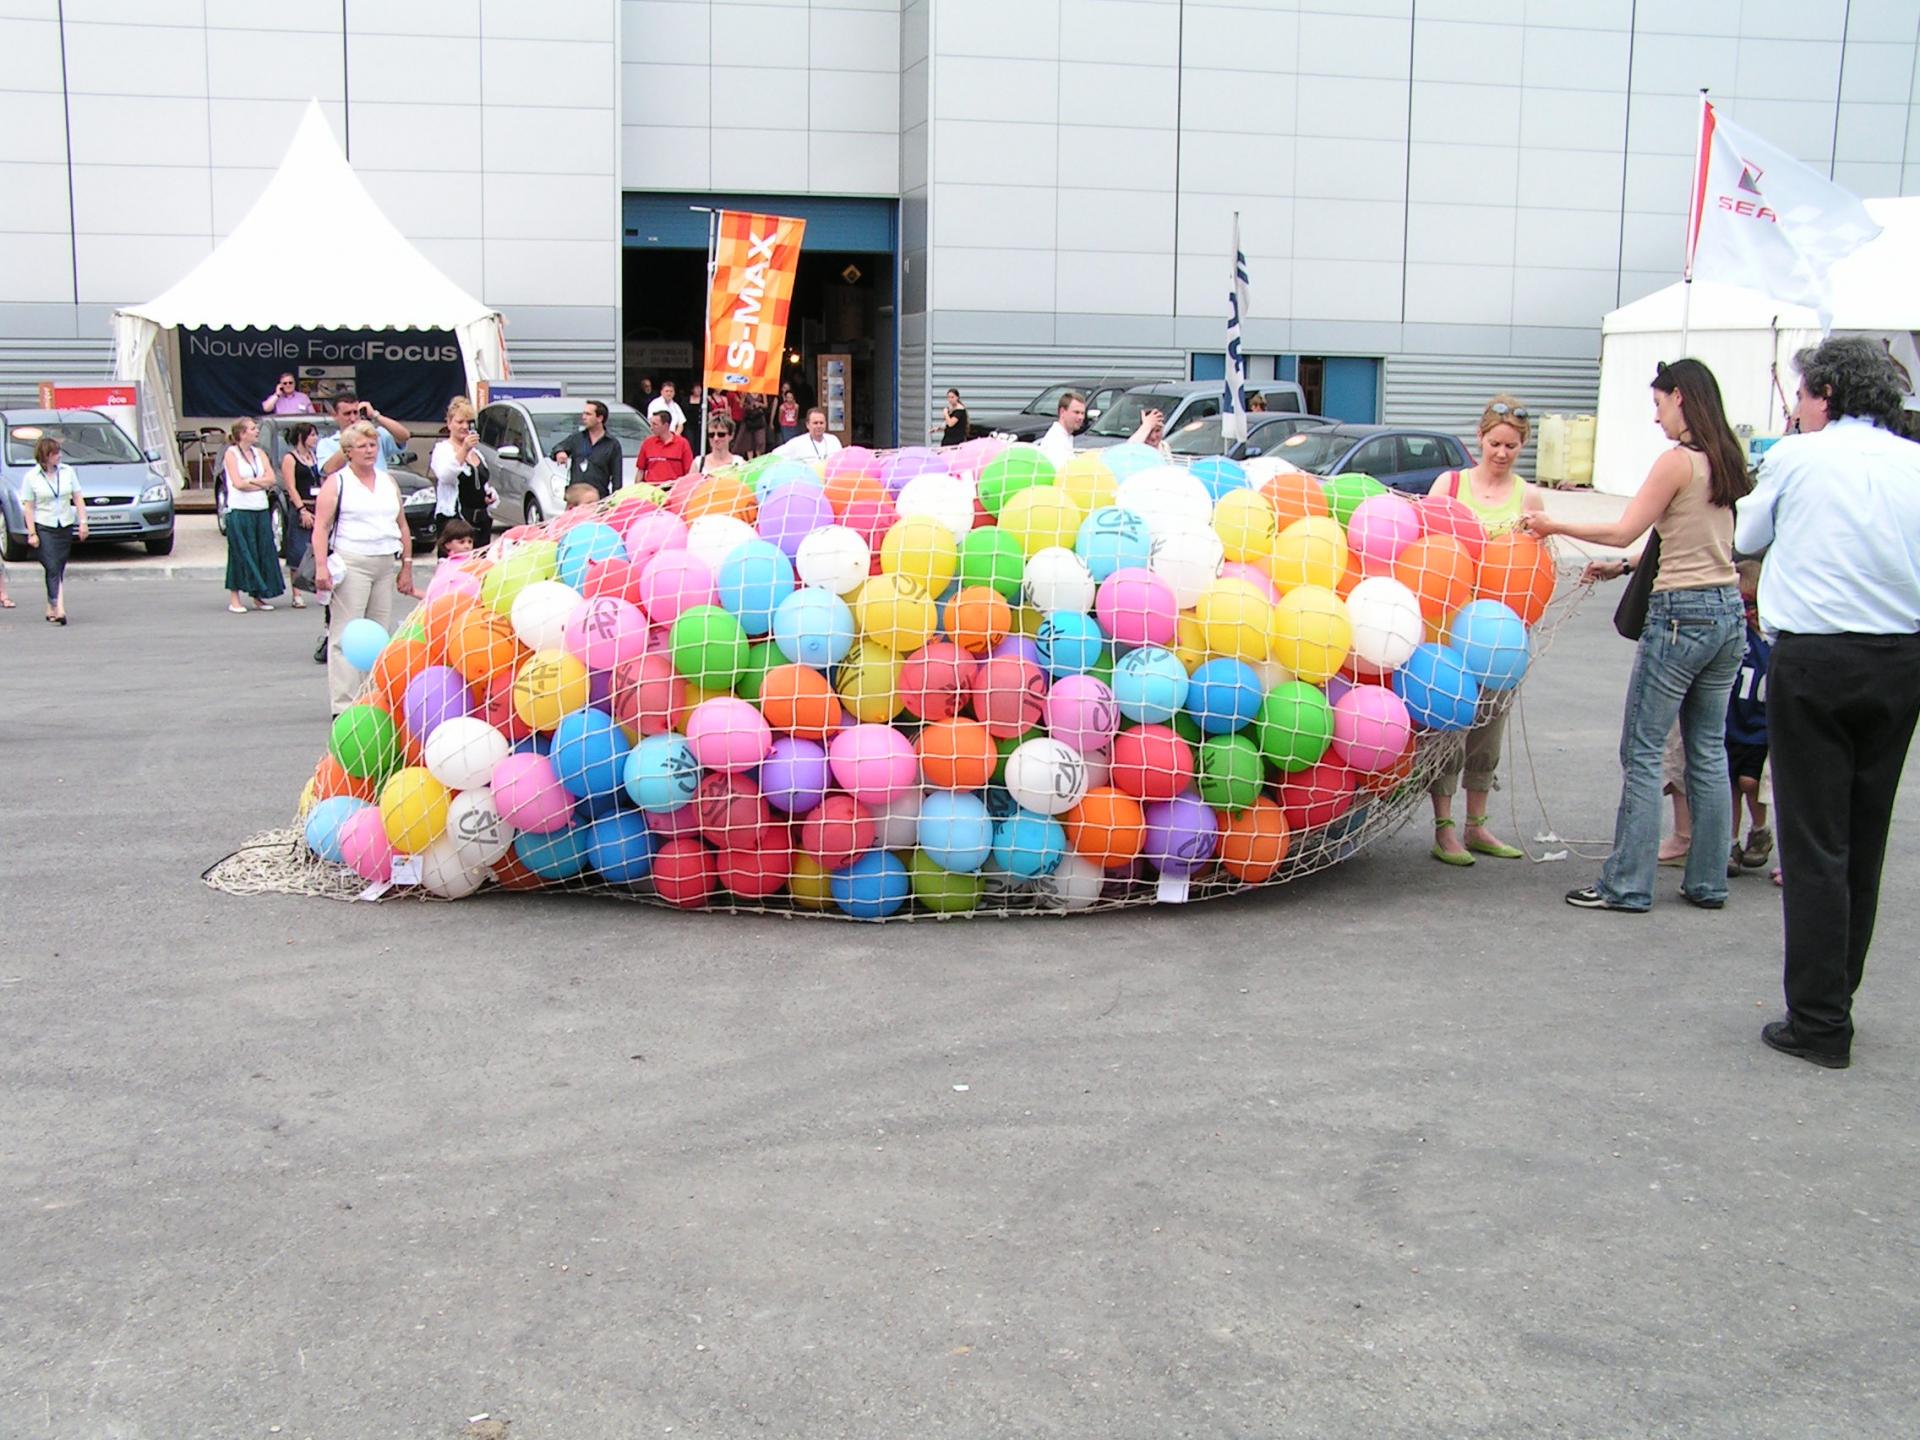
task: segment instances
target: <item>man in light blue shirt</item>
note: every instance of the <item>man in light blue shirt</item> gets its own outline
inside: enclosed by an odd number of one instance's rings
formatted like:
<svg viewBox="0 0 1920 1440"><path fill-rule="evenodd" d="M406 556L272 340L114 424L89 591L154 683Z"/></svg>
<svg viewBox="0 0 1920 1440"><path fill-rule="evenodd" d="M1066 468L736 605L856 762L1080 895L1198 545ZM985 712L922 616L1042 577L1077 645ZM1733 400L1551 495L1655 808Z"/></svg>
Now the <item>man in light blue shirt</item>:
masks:
<svg viewBox="0 0 1920 1440"><path fill-rule="evenodd" d="M1908 377L1874 339L1832 338L1795 356L1801 377L1794 414L1800 430L1768 450L1754 490L1737 503L1735 546L1740 553L1767 555L1758 595L1761 624L1774 638L1768 681L1769 758L1774 770L1784 894L1786 1019L1765 1025L1761 1039L1772 1048L1835 1069L1850 1064L1852 996L1860 984L1876 918L1878 891L1894 799L1920 708L1920 446L1898 436Z"/></svg>
<svg viewBox="0 0 1920 1440"><path fill-rule="evenodd" d="M330 475L346 464L346 458L341 449L339 435L351 424L364 420L374 424L379 436L380 451L377 467L389 471L399 468L404 445L411 439L409 430L396 420L383 414L349 391L335 396L331 403L338 428L336 432L320 440L316 448L315 463L321 474Z"/></svg>

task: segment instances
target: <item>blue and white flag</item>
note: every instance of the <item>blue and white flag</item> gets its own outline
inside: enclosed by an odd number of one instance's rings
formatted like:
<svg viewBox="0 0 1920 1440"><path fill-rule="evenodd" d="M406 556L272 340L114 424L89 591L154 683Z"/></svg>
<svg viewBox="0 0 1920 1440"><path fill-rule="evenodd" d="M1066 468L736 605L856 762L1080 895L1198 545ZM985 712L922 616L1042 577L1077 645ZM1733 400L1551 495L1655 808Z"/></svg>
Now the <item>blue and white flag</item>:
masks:
<svg viewBox="0 0 1920 1440"><path fill-rule="evenodd" d="M1247 430L1246 363L1242 348L1242 323L1248 307L1249 276L1246 258L1240 246L1239 214L1235 211L1233 223L1233 260L1227 323L1225 389L1221 426L1223 439L1229 442L1246 439Z"/></svg>

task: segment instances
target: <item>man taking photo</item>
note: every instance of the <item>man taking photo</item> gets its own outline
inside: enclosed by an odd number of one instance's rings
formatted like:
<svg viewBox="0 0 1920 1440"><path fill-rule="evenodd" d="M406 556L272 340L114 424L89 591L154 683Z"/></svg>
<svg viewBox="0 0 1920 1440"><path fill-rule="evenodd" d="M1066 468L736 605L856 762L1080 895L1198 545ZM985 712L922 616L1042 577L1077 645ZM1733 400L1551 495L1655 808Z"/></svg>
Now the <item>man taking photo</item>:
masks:
<svg viewBox="0 0 1920 1440"><path fill-rule="evenodd" d="M379 412L369 403L361 401L352 391L336 394L331 403L338 430L320 441L316 449L316 462L322 475L331 475L343 467L348 458L341 448L339 434L355 423L364 420L374 424L379 435L378 468L390 471L399 467L404 447L410 439L410 431L398 421Z"/></svg>

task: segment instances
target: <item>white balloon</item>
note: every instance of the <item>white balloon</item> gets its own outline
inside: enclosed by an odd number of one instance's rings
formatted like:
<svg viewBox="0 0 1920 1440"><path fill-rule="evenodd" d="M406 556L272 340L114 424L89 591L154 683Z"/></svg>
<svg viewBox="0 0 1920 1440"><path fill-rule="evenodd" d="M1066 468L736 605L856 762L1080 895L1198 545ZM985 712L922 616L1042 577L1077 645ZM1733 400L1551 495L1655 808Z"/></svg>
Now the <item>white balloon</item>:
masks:
<svg viewBox="0 0 1920 1440"><path fill-rule="evenodd" d="M454 796L449 806L445 836L451 840L462 866L469 869L482 868L500 859L512 845L516 832L514 827L502 818L490 788L482 787L464 791Z"/></svg>
<svg viewBox="0 0 1920 1440"><path fill-rule="evenodd" d="M1392 577L1376 576L1361 580L1346 599L1346 607L1352 627L1352 651L1361 660L1381 671L1395 670L1405 663L1423 638L1425 627L1416 596L1408 587Z"/></svg>
<svg viewBox="0 0 1920 1440"><path fill-rule="evenodd" d="M1300 468L1277 456L1260 456L1241 462L1253 487L1257 489L1280 474L1300 473Z"/></svg>
<svg viewBox="0 0 1920 1440"><path fill-rule="evenodd" d="M536 582L525 587L513 601L509 618L515 633L531 650L561 649L565 621L582 599L578 591L560 582L548 580Z"/></svg>
<svg viewBox="0 0 1920 1440"><path fill-rule="evenodd" d="M917 842L917 829L923 796L923 792L917 787L876 809L874 816L879 848L909 853Z"/></svg>
<svg viewBox="0 0 1920 1440"><path fill-rule="evenodd" d="M449 899L460 899L477 891L490 876L484 865L472 866L466 865L458 846L450 835L442 834L418 855L422 885L430 894Z"/></svg>
<svg viewBox="0 0 1920 1440"><path fill-rule="evenodd" d="M1008 792L1019 805L1038 814L1054 816L1071 809L1083 799L1088 788L1087 766L1079 752L1064 742L1053 738L1038 738L1021 743L1008 755L1005 767L1005 782Z"/></svg>
<svg viewBox="0 0 1920 1440"><path fill-rule="evenodd" d="M804 536L797 549L795 565L802 585L843 596L852 593L870 577L871 551L866 541L853 529L837 524L822 527Z"/></svg>
<svg viewBox="0 0 1920 1440"><path fill-rule="evenodd" d="M1085 766L1087 789L1106 787L1111 782L1112 747L1110 742L1105 748L1082 752L1082 758Z"/></svg>
<svg viewBox="0 0 1920 1440"><path fill-rule="evenodd" d="M1209 527L1154 534L1148 567L1174 591L1179 609L1190 609L1210 589L1221 572L1224 561L1224 546L1218 534Z"/></svg>
<svg viewBox="0 0 1920 1440"><path fill-rule="evenodd" d="M1091 907L1100 897L1106 878L1104 872L1091 861L1075 853L1067 853L1051 874L1035 878L1031 885L1039 908L1078 911Z"/></svg>
<svg viewBox="0 0 1920 1440"><path fill-rule="evenodd" d="M445 720L431 731L424 748L425 767L438 780L453 791L467 791L488 785L495 766L510 753L511 745L497 728L476 717L462 716Z"/></svg>
<svg viewBox="0 0 1920 1440"><path fill-rule="evenodd" d="M957 542L965 539L973 527L975 488L971 483L946 474L930 473L911 478L900 490L895 503L900 518L928 518L942 525L952 532Z"/></svg>
<svg viewBox="0 0 1920 1440"><path fill-rule="evenodd" d="M1211 495L1204 483L1184 469L1176 466L1162 466L1134 474L1121 481L1116 490L1115 504L1140 516L1155 539L1183 530L1210 529L1213 504Z"/></svg>
<svg viewBox="0 0 1920 1440"><path fill-rule="evenodd" d="M755 529L746 522L730 515L708 514L695 519L689 527L685 548L707 565L710 571L717 573L724 561L739 545L758 539Z"/></svg>
<svg viewBox="0 0 1920 1440"><path fill-rule="evenodd" d="M1027 560L1022 585L1022 603L1045 612L1068 611L1083 614L1090 612L1094 602L1097 586L1086 563L1071 550L1061 547L1045 547Z"/></svg>

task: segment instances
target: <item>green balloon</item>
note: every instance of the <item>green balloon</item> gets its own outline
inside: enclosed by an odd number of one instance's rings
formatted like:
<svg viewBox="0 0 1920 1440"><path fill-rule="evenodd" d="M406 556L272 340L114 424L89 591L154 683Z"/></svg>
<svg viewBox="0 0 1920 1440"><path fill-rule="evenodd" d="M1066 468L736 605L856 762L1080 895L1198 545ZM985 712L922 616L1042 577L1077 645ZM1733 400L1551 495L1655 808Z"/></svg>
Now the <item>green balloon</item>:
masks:
<svg viewBox="0 0 1920 1440"><path fill-rule="evenodd" d="M718 606L696 606L679 615L670 630L670 653L675 671L691 684L707 692L730 690L748 664L751 645L738 620Z"/></svg>
<svg viewBox="0 0 1920 1440"><path fill-rule="evenodd" d="M1233 813L1245 809L1260 797L1265 776L1262 754L1252 739L1240 734L1214 736L1201 742L1196 752L1196 777L1199 796L1210 806Z"/></svg>
<svg viewBox="0 0 1920 1440"><path fill-rule="evenodd" d="M1195 717L1185 710L1176 711L1168 723L1171 729L1191 746L1199 746L1206 738Z"/></svg>
<svg viewBox="0 0 1920 1440"><path fill-rule="evenodd" d="M986 511L997 518L1005 505L1013 496L1036 485L1049 485L1054 482L1057 472L1052 460L1036 446L1016 443L996 456L981 470L977 488L981 504Z"/></svg>
<svg viewBox="0 0 1920 1440"><path fill-rule="evenodd" d="M976 909L984 889L984 880L977 874L956 874L943 869L922 850L916 847L907 863L912 894L927 910L939 914L967 913Z"/></svg>
<svg viewBox="0 0 1920 1440"><path fill-rule="evenodd" d="M368 703L348 706L332 723L329 741L330 751L346 773L356 778L382 782L401 765L401 742L394 720L386 711Z"/></svg>
<svg viewBox="0 0 1920 1440"><path fill-rule="evenodd" d="M1103 647L1101 657L1091 670L1087 672L1090 677L1099 681L1111 690L1116 660L1111 647Z"/></svg>
<svg viewBox="0 0 1920 1440"><path fill-rule="evenodd" d="M962 588L981 586L992 588L1011 604L1018 604L1025 563L1025 555L1018 541L1011 535L997 527L982 527L970 531L960 545L958 577Z"/></svg>
<svg viewBox="0 0 1920 1440"><path fill-rule="evenodd" d="M1332 516L1345 531L1354 511L1364 500L1390 492L1385 485L1369 476L1355 472L1345 472L1324 481L1322 487L1328 502Z"/></svg>
<svg viewBox="0 0 1920 1440"><path fill-rule="evenodd" d="M1265 698L1251 728L1254 739L1267 764L1277 771L1293 774L1309 768L1323 757L1333 734L1333 714L1323 691L1305 682L1293 681L1276 686Z"/></svg>
<svg viewBox="0 0 1920 1440"><path fill-rule="evenodd" d="M1039 726L1017 736L994 740L997 754L996 764L990 780L991 785L1005 787L1005 769L1008 757L1021 744L1027 740L1038 737L1042 732Z"/></svg>
<svg viewBox="0 0 1920 1440"><path fill-rule="evenodd" d="M740 697L758 703L763 682L767 671L775 666L787 663L771 641L751 645L746 665L740 673L734 688L735 694Z"/></svg>
<svg viewBox="0 0 1920 1440"><path fill-rule="evenodd" d="M496 614L510 615L513 602L523 590L533 583L553 579L557 572L557 544L550 539L536 538L525 542L486 572L481 583L481 602Z"/></svg>
<svg viewBox="0 0 1920 1440"><path fill-rule="evenodd" d="M424 642L426 638L423 623L416 612L415 616L393 637L399 640L419 640Z"/></svg>

